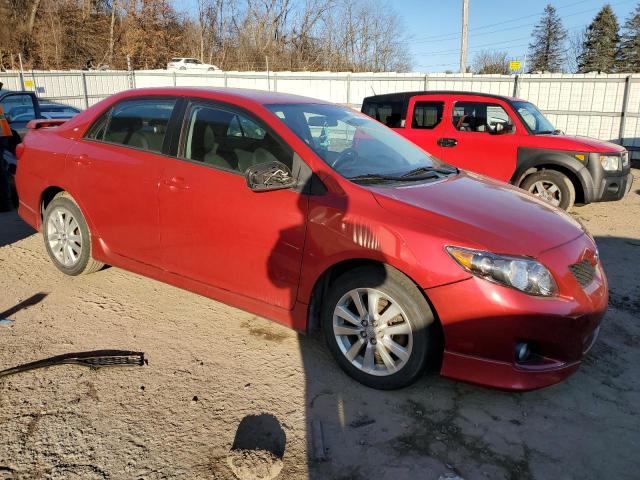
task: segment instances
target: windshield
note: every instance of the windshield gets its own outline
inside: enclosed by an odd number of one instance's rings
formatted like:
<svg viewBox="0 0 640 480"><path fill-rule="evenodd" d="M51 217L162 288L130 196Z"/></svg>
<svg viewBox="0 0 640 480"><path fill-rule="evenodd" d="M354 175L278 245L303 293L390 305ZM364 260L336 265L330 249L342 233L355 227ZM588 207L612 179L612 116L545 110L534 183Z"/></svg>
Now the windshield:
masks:
<svg viewBox="0 0 640 480"><path fill-rule="evenodd" d="M443 165L437 160L401 136L374 120L349 108L336 105L314 104L266 105L279 118L301 139L306 143L331 167L344 177L352 179L356 177L386 177L378 180L397 180L408 174L412 175L442 169ZM441 173L453 173L454 170Z"/></svg>
<svg viewBox="0 0 640 480"><path fill-rule="evenodd" d="M556 130L553 124L538 110L536 106L531 103L522 101L514 101L512 104L529 128L532 134L554 133Z"/></svg>

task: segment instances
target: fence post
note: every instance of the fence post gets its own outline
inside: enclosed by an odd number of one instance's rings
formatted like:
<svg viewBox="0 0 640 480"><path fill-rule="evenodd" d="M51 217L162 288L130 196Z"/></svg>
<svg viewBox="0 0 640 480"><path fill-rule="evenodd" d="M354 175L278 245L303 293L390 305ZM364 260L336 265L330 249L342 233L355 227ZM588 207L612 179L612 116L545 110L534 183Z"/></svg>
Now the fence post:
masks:
<svg viewBox="0 0 640 480"><path fill-rule="evenodd" d="M428 90L428 74L426 74L425 73L424 78L423 90L426 91Z"/></svg>
<svg viewBox="0 0 640 480"><path fill-rule="evenodd" d="M519 94L519 76L517 73L514 77L513 94L512 96L517 98Z"/></svg>
<svg viewBox="0 0 640 480"><path fill-rule="evenodd" d="M177 85L176 72L174 69L173 74L173 86L176 87Z"/></svg>
<svg viewBox="0 0 640 480"><path fill-rule="evenodd" d="M228 83L228 76L226 71L224 71L223 74L224 87L227 87Z"/></svg>
<svg viewBox="0 0 640 480"><path fill-rule="evenodd" d="M277 72L274 71L273 74L273 84L274 92L277 92Z"/></svg>
<svg viewBox="0 0 640 480"><path fill-rule="evenodd" d="M630 88L632 81L632 76L628 75L625 79L625 84L623 96L623 101L620 121L619 134L620 145L624 146L624 136L626 124L626 119L628 108L630 92Z"/></svg>
<svg viewBox="0 0 640 480"><path fill-rule="evenodd" d="M351 72L347 73L346 96L346 102L348 106L351 106Z"/></svg>
<svg viewBox="0 0 640 480"><path fill-rule="evenodd" d="M86 73L83 71L81 74L81 76L83 91L85 109L87 109L89 106L88 94L86 78Z"/></svg>

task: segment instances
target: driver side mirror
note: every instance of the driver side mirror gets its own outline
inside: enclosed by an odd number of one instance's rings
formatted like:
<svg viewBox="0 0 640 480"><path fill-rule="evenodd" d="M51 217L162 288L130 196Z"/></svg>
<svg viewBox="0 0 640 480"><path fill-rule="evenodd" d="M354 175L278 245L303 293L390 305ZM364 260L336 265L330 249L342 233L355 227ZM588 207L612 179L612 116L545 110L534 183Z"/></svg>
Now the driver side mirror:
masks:
<svg viewBox="0 0 640 480"><path fill-rule="evenodd" d="M277 161L262 163L248 168L245 172L245 178L247 182L247 186L252 190L257 192L283 189L287 189L297 185L297 180L293 177L290 169L284 163Z"/></svg>

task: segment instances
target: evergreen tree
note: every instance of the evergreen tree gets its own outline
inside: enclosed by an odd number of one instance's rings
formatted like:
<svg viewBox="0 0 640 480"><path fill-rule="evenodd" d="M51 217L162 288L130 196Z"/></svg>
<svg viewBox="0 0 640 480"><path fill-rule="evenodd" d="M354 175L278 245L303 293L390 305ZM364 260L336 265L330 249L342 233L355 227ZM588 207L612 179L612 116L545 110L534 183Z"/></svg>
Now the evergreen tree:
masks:
<svg viewBox="0 0 640 480"><path fill-rule="evenodd" d="M640 72L640 3L631 15L626 21L623 27L621 38L618 62L617 71L622 72Z"/></svg>
<svg viewBox="0 0 640 480"><path fill-rule="evenodd" d="M578 72L583 73L595 71L609 73L613 72L615 67L619 41L619 27L617 19L610 5L606 4L600 11L587 29L582 52L578 59Z"/></svg>
<svg viewBox="0 0 640 480"><path fill-rule="evenodd" d="M561 72L565 59L565 53L564 42L567 34L557 13L555 8L550 4L548 4L539 23L534 27L533 34L533 41L529 46L530 72L540 71Z"/></svg>

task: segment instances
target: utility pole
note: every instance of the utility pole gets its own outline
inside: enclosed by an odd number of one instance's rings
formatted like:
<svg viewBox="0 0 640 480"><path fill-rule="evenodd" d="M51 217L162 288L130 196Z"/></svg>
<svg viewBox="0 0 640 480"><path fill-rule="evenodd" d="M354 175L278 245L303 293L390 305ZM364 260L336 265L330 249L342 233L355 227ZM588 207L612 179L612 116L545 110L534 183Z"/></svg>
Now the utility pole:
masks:
<svg viewBox="0 0 640 480"><path fill-rule="evenodd" d="M468 0L463 0L462 11L462 36L461 41L460 64L460 73L466 73L467 69L467 59L468 43L467 39L468 29Z"/></svg>

